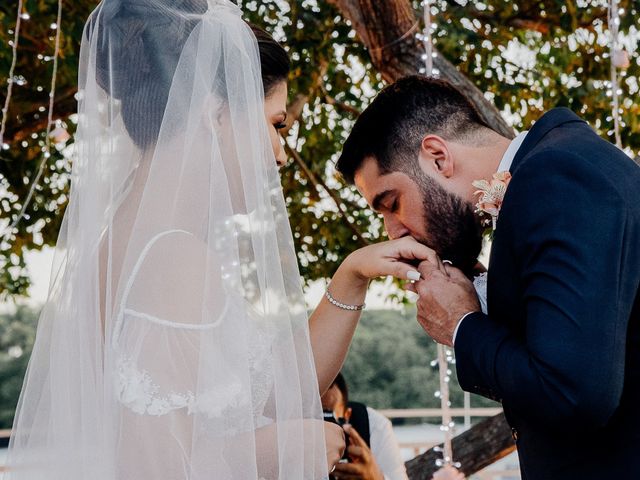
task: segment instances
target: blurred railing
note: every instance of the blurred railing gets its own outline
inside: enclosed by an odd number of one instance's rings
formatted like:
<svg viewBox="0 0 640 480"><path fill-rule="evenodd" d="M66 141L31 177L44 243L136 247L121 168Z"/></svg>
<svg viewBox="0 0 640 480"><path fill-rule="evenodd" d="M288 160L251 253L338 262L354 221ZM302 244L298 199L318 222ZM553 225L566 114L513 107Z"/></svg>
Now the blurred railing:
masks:
<svg viewBox="0 0 640 480"><path fill-rule="evenodd" d="M428 418L441 418L442 414L441 410L437 408L424 408L422 409L382 409L377 411L390 419ZM464 417L467 425L471 418L490 417L498 414L503 410L500 408L451 408L451 415L454 417ZM474 474L473 478L479 480L491 480L514 479L520 478L520 474L517 469L509 468L499 468L486 470ZM441 439L436 441L399 442L399 445L402 450L410 450L414 456L418 456L441 442ZM0 430L0 448L6 448L11 431L9 430ZM2 472L7 471L4 462L4 458L0 457L0 477Z"/></svg>
<svg viewBox="0 0 640 480"><path fill-rule="evenodd" d="M384 409L376 410L389 418L437 418L442 417L442 411L438 408L426 408L422 409ZM496 415L502 412L502 408L450 408L451 416L456 417L487 417Z"/></svg>

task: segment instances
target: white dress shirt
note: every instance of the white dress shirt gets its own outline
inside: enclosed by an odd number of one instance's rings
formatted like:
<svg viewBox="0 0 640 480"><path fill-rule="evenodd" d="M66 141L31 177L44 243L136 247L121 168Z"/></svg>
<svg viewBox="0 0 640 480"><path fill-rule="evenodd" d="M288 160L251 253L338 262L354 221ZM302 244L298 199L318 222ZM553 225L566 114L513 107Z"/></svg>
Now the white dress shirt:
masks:
<svg viewBox="0 0 640 480"><path fill-rule="evenodd" d="M370 443L372 453L386 480L408 480L405 467L397 440L393 432L391 421L380 413L367 406L370 432Z"/></svg>
<svg viewBox="0 0 640 480"><path fill-rule="evenodd" d="M527 135L528 131L523 131L511 141L500 162L497 172L509 171L517 153ZM473 281L476 288L482 308L483 313L487 313L486 309L487 304L486 299L486 275L482 282ZM460 325L467 316L475 312L469 312L462 316L457 325L454 331L452 341L454 345Z"/></svg>

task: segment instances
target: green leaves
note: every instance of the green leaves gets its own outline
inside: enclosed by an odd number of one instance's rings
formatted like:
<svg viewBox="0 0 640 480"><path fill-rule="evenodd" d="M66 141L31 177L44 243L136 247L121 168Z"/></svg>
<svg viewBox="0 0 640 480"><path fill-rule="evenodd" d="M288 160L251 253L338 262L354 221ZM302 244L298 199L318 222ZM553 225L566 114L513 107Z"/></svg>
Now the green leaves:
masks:
<svg viewBox="0 0 640 480"><path fill-rule="evenodd" d="M32 347L34 342L38 317L38 312L31 310L26 307L19 307L14 314L0 314L0 429L11 429L15 409L22 385Z"/></svg>
<svg viewBox="0 0 640 480"><path fill-rule="evenodd" d="M3 235L8 224L14 220L21 210L33 180L42 162L52 73L55 30L50 27L56 20L57 0L25 0L23 13L29 16L22 19L15 76L24 78L24 82L14 83L4 139L9 148L0 150L0 215ZM71 163L54 147L47 161L42 179L25 214L9 242L0 242L0 301L9 296L28 294L29 280L23 257L25 250L55 244L67 200ZM68 119L76 110L75 94L77 87L78 54L84 21L94 6L94 2L65 3L61 34L61 49L56 91L56 106L53 119L58 120L73 134L76 126ZM15 28L17 3L5 2L0 7L0 69L0 103L5 104L7 77L12 59L12 50L9 46ZM20 257L19 268L14 265L11 254Z"/></svg>
<svg viewBox="0 0 640 480"><path fill-rule="evenodd" d="M403 311L365 311L342 371L349 385L350 398L376 408L440 408L440 399L434 396L434 392L440 390L438 368L429 366L431 361L437 359L436 345L424 332L415 321L415 309L407 309ZM452 375L450 399L453 407L463 407L463 393L455 378L455 367L451 365ZM495 402L473 395L473 407L495 406Z"/></svg>

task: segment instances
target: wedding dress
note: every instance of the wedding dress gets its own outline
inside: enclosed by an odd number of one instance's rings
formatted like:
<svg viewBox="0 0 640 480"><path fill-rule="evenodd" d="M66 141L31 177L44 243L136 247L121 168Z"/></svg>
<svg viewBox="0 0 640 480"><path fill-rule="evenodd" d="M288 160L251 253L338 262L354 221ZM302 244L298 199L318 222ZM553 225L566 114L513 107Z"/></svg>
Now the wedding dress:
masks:
<svg viewBox="0 0 640 480"><path fill-rule="evenodd" d="M89 18L83 35L80 59L78 128L75 141L70 196L56 250L49 297L41 315L35 343L16 416L8 454L6 479L89 480L200 479L318 479L327 477L322 415L305 307L288 218L264 116L264 102L257 43L237 6L226 0L103 0Z"/></svg>

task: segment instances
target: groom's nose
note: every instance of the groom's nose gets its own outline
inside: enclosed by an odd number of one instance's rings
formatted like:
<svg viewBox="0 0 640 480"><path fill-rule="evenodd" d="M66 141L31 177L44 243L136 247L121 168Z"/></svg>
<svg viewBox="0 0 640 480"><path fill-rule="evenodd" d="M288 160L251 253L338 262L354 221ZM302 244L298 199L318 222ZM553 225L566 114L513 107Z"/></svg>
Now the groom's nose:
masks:
<svg viewBox="0 0 640 480"><path fill-rule="evenodd" d="M386 214L384 217L384 223L387 234L390 239L395 239L403 237L409 234L409 230L399 221L395 215L390 214Z"/></svg>

